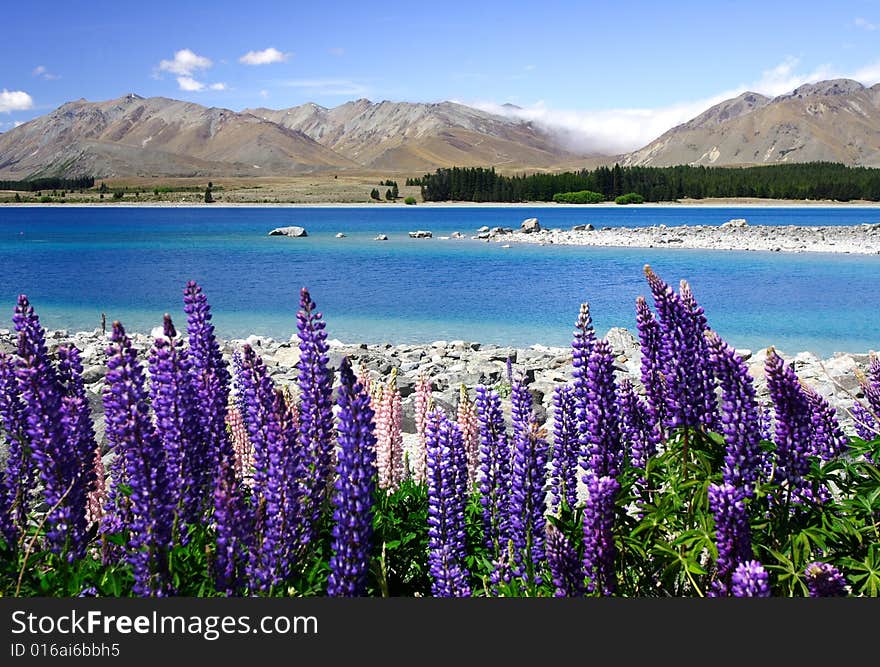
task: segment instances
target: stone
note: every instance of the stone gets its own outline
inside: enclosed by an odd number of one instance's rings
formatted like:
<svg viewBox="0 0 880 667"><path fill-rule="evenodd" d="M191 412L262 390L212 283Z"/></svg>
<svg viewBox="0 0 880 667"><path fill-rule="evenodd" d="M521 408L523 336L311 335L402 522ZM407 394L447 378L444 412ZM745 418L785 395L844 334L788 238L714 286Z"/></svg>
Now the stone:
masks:
<svg viewBox="0 0 880 667"><path fill-rule="evenodd" d="M455 239L460 239L465 238L464 234L458 231L454 231L450 236Z"/></svg>
<svg viewBox="0 0 880 667"><path fill-rule="evenodd" d="M346 234L340 232L335 235L336 238L346 238Z"/></svg>
<svg viewBox="0 0 880 667"><path fill-rule="evenodd" d="M378 234L374 239L374 240L381 241L387 241L389 240L387 235L385 234Z"/></svg>
<svg viewBox="0 0 880 667"><path fill-rule="evenodd" d="M489 227L484 225L477 230L478 233L486 233L490 231L490 229Z"/></svg>
<svg viewBox="0 0 880 667"><path fill-rule="evenodd" d="M269 233L270 236L274 236L303 237L309 236L305 228L298 226L287 226L273 229Z"/></svg>
<svg viewBox="0 0 880 667"><path fill-rule="evenodd" d="M533 217L524 220L521 224L521 229L523 233L532 233L541 231L541 227L538 219Z"/></svg>
<svg viewBox="0 0 880 667"><path fill-rule="evenodd" d="M735 218L729 220L721 225L721 229L743 229L748 227L747 219L741 218Z"/></svg>
<svg viewBox="0 0 880 667"><path fill-rule="evenodd" d="M626 328L618 327L611 327L604 338L611 346L613 351L618 354L624 354L630 357L633 350L638 350L640 346L638 341L634 335Z"/></svg>
<svg viewBox="0 0 880 667"><path fill-rule="evenodd" d="M409 238L432 238L433 236L432 232L425 230L419 230L415 231L408 232Z"/></svg>
<svg viewBox="0 0 880 667"><path fill-rule="evenodd" d="M572 231L593 231L596 229L592 224L588 223L586 224L582 224L576 225L572 227Z"/></svg>

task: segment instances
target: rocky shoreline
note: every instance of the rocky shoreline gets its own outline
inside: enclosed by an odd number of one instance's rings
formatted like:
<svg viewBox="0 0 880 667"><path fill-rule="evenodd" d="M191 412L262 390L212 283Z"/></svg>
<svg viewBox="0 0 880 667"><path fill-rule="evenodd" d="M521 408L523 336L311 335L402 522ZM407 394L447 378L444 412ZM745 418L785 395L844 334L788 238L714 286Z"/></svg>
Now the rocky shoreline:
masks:
<svg viewBox="0 0 880 667"><path fill-rule="evenodd" d="M531 218L524 221L519 230L498 227L481 229L471 238L502 243L516 243L645 248L676 248L786 252L811 252L869 254L880 254L880 223L840 226L749 225L746 219L733 219L721 225L657 225L646 227L607 227L597 228L588 223L575 226L571 229L543 229Z"/></svg>
<svg viewBox="0 0 880 667"><path fill-rule="evenodd" d="M507 381L507 358L511 359L515 371L525 375L534 398L538 421L552 419L553 388L572 379L571 352L568 347L549 347L537 344L526 348L506 347L467 341L437 341L427 344L350 344L330 340L330 366L336 369L344 356L350 357L356 369L366 368L374 380L386 381L396 368L396 381L402 396L403 432L414 433L414 397L417 378L422 374L431 380L436 405L450 412L456 408L462 383L472 392L477 384L498 385L503 390ZM830 400L846 432L853 433L850 409L855 399L862 398L857 372L866 372L870 359L869 354L840 353L823 360L808 351L792 355L779 351L786 361L791 361L800 378ZM86 385L99 439L104 440L101 398L106 370L104 351L110 335L96 331L71 333L61 330L47 332L47 343L51 351L61 344L73 344L81 350ZM274 381L281 386L289 385L295 391L299 352L297 339L281 340L253 335L245 339L222 340L220 345L227 360L247 342L262 356ZM629 378L640 391L640 352L637 338L625 328L612 328L605 336L615 352L618 379ZM763 371L766 350L738 350L749 365L761 404L770 403ZM154 338L162 332L154 330L151 334L129 333L144 361ZM11 352L15 350L15 332L0 329L0 351Z"/></svg>

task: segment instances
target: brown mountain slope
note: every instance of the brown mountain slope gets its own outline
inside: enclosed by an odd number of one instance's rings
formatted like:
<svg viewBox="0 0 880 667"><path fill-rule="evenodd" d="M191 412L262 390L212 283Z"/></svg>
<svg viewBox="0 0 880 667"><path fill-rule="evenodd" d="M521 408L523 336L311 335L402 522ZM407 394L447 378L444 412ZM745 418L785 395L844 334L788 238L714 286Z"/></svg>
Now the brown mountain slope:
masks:
<svg viewBox="0 0 880 667"><path fill-rule="evenodd" d="M856 81L840 79L804 85L789 93L770 99L755 93L746 93L715 106L691 120L670 130L643 148L623 157L622 165L667 166L681 164L706 165L741 165L789 162L830 161L854 165L880 167L880 84L867 88Z"/></svg>
<svg viewBox="0 0 880 667"><path fill-rule="evenodd" d="M49 114L35 119L0 136L0 175L10 179L36 175L89 174L101 177L116 176L251 175L293 173L317 169L352 167L357 165L300 133L246 114L164 98L142 98L136 95L127 95L118 99L95 103L82 100L65 104Z"/></svg>
<svg viewBox="0 0 880 667"><path fill-rule="evenodd" d="M302 132L323 145L367 167L387 169L426 170L442 166L480 166L546 168L571 163L581 157L562 148L553 136L528 123L503 117L452 102L431 104L383 101L378 103L360 99L329 109L311 103L277 111L261 108L248 110L256 116Z"/></svg>

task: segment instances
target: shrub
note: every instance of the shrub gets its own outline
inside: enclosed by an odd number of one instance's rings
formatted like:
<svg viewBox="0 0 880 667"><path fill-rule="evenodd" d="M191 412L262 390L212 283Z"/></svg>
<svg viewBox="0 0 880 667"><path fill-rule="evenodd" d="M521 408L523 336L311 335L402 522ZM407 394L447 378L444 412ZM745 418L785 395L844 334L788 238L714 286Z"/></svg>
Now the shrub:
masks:
<svg viewBox="0 0 880 667"><path fill-rule="evenodd" d="M553 201L557 203L576 204L593 204L602 202L605 200L604 196L600 193L587 190L582 191L558 193L553 196Z"/></svg>
<svg viewBox="0 0 880 667"><path fill-rule="evenodd" d="M125 195L124 191L118 190L113 192L113 197L115 200L119 200L123 199Z"/></svg>
<svg viewBox="0 0 880 667"><path fill-rule="evenodd" d="M638 204L644 203L644 197L637 193L632 192L624 195L619 196L615 199L615 203L619 205Z"/></svg>
<svg viewBox="0 0 880 667"><path fill-rule="evenodd" d="M43 203L50 203L53 201L51 196L45 195L41 197L40 198L40 202Z"/></svg>
<svg viewBox="0 0 880 667"><path fill-rule="evenodd" d="M417 202L414 196L407 196L403 202L407 205L415 205Z"/></svg>

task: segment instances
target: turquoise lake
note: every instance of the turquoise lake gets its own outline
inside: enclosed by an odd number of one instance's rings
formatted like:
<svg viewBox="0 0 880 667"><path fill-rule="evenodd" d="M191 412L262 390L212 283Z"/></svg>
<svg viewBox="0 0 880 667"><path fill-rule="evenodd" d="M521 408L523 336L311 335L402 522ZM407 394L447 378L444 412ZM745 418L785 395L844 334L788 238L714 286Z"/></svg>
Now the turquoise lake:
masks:
<svg viewBox="0 0 880 667"><path fill-rule="evenodd" d="M168 311L183 328L182 291L187 279L202 283L212 306L219 336L241 337L254 333L287 340L294 331L299 288L308 287L328 323L328 336L348 342L423 342L458 339L519 346L568 344L580 302L588 300L599 333L615 325L635 329L635 297L648 294L641 267L648 262L667 283L688 279L712 326L733 345L755 349L772 344L789 353L806 350L825 356L837 351L862 352L880 348L880 256L659 249L630 249L516 245L506 249L495 243L436 238L458 230L470 237L480 225L517 227L524 218L537 216L543 226L566 228L588 222L598 226L717 224L742 216L752 224L806 225L880 223L880 208L711 208L707 207L571 208L422 208L398 206L351 208L98 208L0 207L0 328L9 328L17 294L28 294L46 328L92 329L100 325L101 313L135 331L149 332ZM286 225L304 225L308 238L267 237L269 229ZM409 239L408 230L431 229L434 239ZM379 232L389 235L387 243L372 240Z"/></svg>

